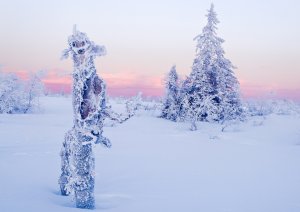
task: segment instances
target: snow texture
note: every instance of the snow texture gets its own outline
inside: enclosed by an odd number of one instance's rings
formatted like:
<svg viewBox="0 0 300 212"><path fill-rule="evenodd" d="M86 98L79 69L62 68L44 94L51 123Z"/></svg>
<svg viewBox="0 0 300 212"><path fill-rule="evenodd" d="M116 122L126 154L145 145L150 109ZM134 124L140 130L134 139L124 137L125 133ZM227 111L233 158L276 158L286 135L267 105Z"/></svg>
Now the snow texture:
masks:
<svg viewBox="0 0 300 212"><path fill-rule="evenodd" d="M106 135L114 141L114 147L109 152L97 145L93 150L97 164L95 168L95 211L124 212L138 212L169 211L176 212L189 211L222 212L226 211L235 212L300 212L299 200L300 196L300 123L299 108L288 102L281 102L276 107L276 111L292 111L284 115L274 113L263 116L250 116L248 121L230 125L222 133L220 123L197 122L199 131L188 131L189 123L181 122L173 122L158 118L151 111L137 110L136 115L123 124L104 128ZM0 212L18 212L22 211L35 212L62 212L83 211L74 207L70 196L61 196L57 186L57 177L59 173L60 160L57 154L61 145L61 139L73 123L72 99L64 97L44 97L40 99L44 112L36 114L0 114ZM115 101L110 98L110 104L120 112L126 111L125 101ZM142 102L142 104L151 106L152 102ZM269 108L267 103L263 108Z"/></svg>

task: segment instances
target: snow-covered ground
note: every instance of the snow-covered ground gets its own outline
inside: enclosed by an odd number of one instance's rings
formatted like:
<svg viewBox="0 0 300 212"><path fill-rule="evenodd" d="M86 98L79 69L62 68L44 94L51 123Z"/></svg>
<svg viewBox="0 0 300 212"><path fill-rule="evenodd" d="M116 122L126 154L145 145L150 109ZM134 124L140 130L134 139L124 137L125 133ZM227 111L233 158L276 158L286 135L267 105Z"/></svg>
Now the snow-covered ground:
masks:
<svg viewBox="0 0 300 212"><path fill-rule="evenodd" d="M221 126L216 124L202 123L198 124L199 131L188 131L189 123L175 123L157 118L149 113L141 113L121 125L104 128L105 135L110 138L113 144L112 149L105 149L97 145L95 149L96 161L96 211L125 212L200 212L300 212L300 120L299 115L270 115L265 118L255 116L243 124L226 127L225 132L221 132ZM36 212L83 211L75 208L71 197L64 197L59 195L58 177L60 173L60 160L59 153L65 132L72 126L71 98L55 97L46 97L40 100L45 110L40 114L12 115L0 115L0 212L17 212L21 211ZM123 105L114 105L120 109Z"/></svg>

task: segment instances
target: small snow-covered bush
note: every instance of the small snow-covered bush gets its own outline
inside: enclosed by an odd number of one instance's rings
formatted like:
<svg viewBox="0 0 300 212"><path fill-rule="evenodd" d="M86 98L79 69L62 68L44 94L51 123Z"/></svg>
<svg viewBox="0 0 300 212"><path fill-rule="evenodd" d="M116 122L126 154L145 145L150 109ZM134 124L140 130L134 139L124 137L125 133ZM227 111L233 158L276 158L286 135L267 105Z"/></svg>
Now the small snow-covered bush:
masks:
<svg viewBox="0 0 300 212"><path fill-rule="evenodd" d="M153 115L157 117L159 113L161 113L163 106L161 102L159 101L150 100L146 100L142 98L142 94L140 91L137 95L126 100L125 99L126 111L129 114L135 115L139 115L139 112L149 112Z"/></svg>
<svg viewBox="0 0 300 212"><path fill-rule="evenodd" d="M161 100L147 99L142 98L142 94L140 91L136 96L130 97L129 98L123 97L110 97L107 102L107 106L105 112L107 118L105 120L105 124L103 124L107 127L113 127L119 124L121 124L125 122L131 118L131 117L143 115L148 115L156 117L160 116L163 106L163 104Z"/></svg>
<svg viewBox="0 0 300 212"><path fill-rule="evenodd" d="M23 80L19 78L16 74L10 73L0 73L0 113L5 113L9 114L16 113L26 113L34 111L38 106L38 98L43 92L43 84L41 80L37 74L32 74L28 80Z"/></svg>
<svg viewBox="0 0 300 212"><path fill-rule="evenodd" d="M253 101L249 101L245 102L245 109L247 116L264 116L272 114L283 115L291 115L300 114L300 105L290 100L257 100Z"/></svg>

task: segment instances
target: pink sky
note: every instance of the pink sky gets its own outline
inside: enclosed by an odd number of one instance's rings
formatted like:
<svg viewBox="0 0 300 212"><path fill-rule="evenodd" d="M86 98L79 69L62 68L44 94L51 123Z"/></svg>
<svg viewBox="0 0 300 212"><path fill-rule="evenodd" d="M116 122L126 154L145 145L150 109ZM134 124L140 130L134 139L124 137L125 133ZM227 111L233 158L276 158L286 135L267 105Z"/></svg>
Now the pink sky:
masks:
<svg viewBox="0 0 300 212"><path fill-rule="evenodd" d="M196 43L192 39L200 33L207 21L205 16L212 1L205 0L201 1L197 0L181 1L167 0L161 1L157 0L145 1L136 0L124 1L115 0L107 1L90 0L88 4L84 1L75 0L71 2L54 0L50 1L20 0L0 1L0 22L1 32L0 71L14 72L24 76L30 72L41 70L50 70L44 81L48 89L57 92L69 92L71 81L70 74L73 68L72 60L59 61L61 51L67 47L67 38L72 32L72 24L77 24L79 30L87 33L88 37L97 44L106 46L108 55L94 60L97 70L107 83L108 94L114 96L132 96L141 90L145 96L160 96L164 95L163 77L176 64L178 74L183 77L189 74L195 54ZM266 0L258 1L215 0L214 4L219 20L217 34L225 40L223 47L226 52L225 56L237 67L234 71L241 84L241 90L243 97L272 97L300 100L300 65L299 54L300 44L299 40L300 34L299 22L300 18L300 1L293 0L279 1Z"/></svg>
<svg viewBox="0 0 300 212"><path fill-rule="evenodd" d="M153 76L139 75L135 73L131 72L125 72L116 74L104 73L100 75L106 83L107 91L110 96L133 96L141 91L145 97L146 96L158 97L163 95L164 91L163 78L160 76ZM71 89L72 79L70 74L65 74L59 75L57 70L52 71L48 71L42 80L45 85L47 91L51 93L70 93ZM20 78L25 80L28 79L30 72L22 70L18 70L20 71L15 72Z"/></svg>
<svg viewBox="0 0 300 212"><path fill-rule="evenodd" d="M108 95L116 97L117 96L124 96L128 97L136 95L140 90L143 94L143 96L160 97L164 95L164 75L161 76L141 75L131 72L125 72L116 74L110 73L102 73L101 76L106 82ZM281 87L277 85L253 83L254 82L247 82L246 80L240 79L241 94L243 98L266 98L293 99L299 101L300 99L300 89L295 88L291 88ZM46 75L44 76L42 81L44 82L47 91L51 93L70 93L71 89L72 79L70 74L58 74L59 72L57 69L52 71L48 71ZM26 80L29 72L24 70L18 70L17 75Z"/></svg>
<svg viewBox="0 0 300 212"><path fill-rule="evenodd" d="M258 84L259 83L247 82L240 80L240 85L241 93L243 98L270 98L287 99L291 99L293 100L300 101L300 88L292 88L282 87L278 85Z"/></svg>

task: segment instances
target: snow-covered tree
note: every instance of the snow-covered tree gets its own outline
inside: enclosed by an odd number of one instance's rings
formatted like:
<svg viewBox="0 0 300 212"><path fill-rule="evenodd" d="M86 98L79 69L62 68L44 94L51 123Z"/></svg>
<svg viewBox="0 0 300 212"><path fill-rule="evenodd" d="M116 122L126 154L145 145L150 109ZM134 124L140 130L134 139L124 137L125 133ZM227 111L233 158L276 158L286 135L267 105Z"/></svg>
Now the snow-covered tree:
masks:
<svg viewBox="0 0 300 212"><path fill-rule="evenodd" d="M126 110L127 114L131 117L131 116L135 115L137 110L141 109L142 105L142 92L138 92L137 95L134 96L127 100L125 104L126 106Z"/></svg>
<svg viewBox="0 0 300 212"><path fill-rule="evenodd" d="M38 107L38 100L39 96L43 93L41 89L39 89L43 87L43 83L38 79L36 78L37 74L32 74L33 78L32 76L29 80L23 80L14 73L0 73L0 113L26 113L31 112Z"/></svg>
<svg viewBox="0 0 300 212"><path fill-rule="evenodd" d="M202 33L195 37L197 43L196 50L196 57L193 64L191 73L188 78L189 82L188 92L184 93L183 98L189 99L188 108L183 108L184 111L192 109L197 116L197 120L214 121L224 121L232 119L238 119L242 113L242 109L239 91L239 83L233 72L234 67L230 61L224 57L225 53L221 45L224 41L223 39L217 36L216 31L217 27L215 26L219 23L214 10L214 6L213 3L207 15L207 25L203 28Z"/></svg>
<svg viewBox="0 0 300 212"><path fill-rule="evenodd" d="M27 107L25 108L25 112L29 111L32 107L33 109L32 105L37 104L38 104L39 96L41 96L44 92L44 85L41 79L42 78L44 73L43 71L38 71L40 72L32 73L31 73L27 84L26 87L26 92L27 98L26 96L27 102Z"/></svg>
<svg viewBox="0 0 300 212"><path fill-rule="evenodd" d="M95 207L94 192L95 176L94 167L93 144L100 143L107 147L111 147L110 141L102 135L105 116L106 104L106 87L104 81L97 76L94 64L94 58L97 56L102 56L106 54L105 47L96 45L83 33L76 30L76 27L74 27L73 35L69 36L68 40L69 44L69 48L63 51L62 58L67 58L70 52L74 63L73 80L73 101L74 125L72 129L66 133L61 153L62 165L61 169L62 171L59 181L62 195L74 194L77 208L86 208L91 209Z"/></svg>
<svg viewBox="0 0 300 212"><path fill-rule="evenodd" d="M179 114L179 105L180 107L179 100L179 90L178 79L178 75L176 71L176 66L173 66L169 72L166 79L166 95L164 101L162 112L160 117L170 120L175 121L177 121Z"/></svg>
<svg viewBox="0 0 300 212"><path fill-rule="evenodd" d="M24 109L26 106L26 102L24 88L24 82L16 75L12 73L8 73L8 74L1 73L0 78L0 113L24 113Z"/></svg>

